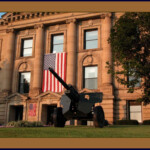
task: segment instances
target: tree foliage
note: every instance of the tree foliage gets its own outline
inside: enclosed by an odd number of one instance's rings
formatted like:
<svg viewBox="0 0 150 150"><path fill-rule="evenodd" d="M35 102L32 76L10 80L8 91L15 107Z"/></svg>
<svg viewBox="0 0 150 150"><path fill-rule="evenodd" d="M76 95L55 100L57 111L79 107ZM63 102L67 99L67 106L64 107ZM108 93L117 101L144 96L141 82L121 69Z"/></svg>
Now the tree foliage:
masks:
<svg viewBox="0 0 150 150"><path fill-rule="evenodd" d="M115 23L111 31L110 37L108 41L111 44L113 57L113 65L110 65L109 61L108 63L107 61L107 66L109 69L109 73L112 73L115 78L116 78L118 82L125 85L129 88L128 92L134 92L135 88L134 88L137 83L139 82L139 77L141 80L139 89L140 88L142 91L142 96L139 100L143 101L145 105L146 104L150 103L150 13L146 12L137 12L139 13L133 12L128 12L121 16ZM120 70L114 70L115 66L119 67L120 66L123 68ZM127 80L128 75L129 76L133 76L132 80Z"/></svg>

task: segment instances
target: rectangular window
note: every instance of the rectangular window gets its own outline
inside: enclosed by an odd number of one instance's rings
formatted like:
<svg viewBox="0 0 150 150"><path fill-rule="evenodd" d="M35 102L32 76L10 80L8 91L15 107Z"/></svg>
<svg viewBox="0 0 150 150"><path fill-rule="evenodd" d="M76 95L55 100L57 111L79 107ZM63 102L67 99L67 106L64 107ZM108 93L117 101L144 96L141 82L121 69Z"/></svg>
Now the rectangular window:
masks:
<svg viewBox="0 0 150 150"><path fill-rule="evenodd" d="M62 34L58 34L60 35L52 35L52 46L51 44L52 53L56 53L63 52L64 39L64 35Z"/></svg>
<svg viewBox="0 0 150 150"><path fill-rule="evenodd" d="M98 30L96 29L94 30L86 30L84 33L84 49L91 49L98 48Z"/></svg>
<svg viewBox="0 0 150 150"><path fill-rule="evenodd" d="M129 82L134 80L137 78L134 76L136 72L136 69L131 69L130 64L131 63L128 64L129 66L127 80ZM139 78L137 79L138 81L135 85L135 87L140 87L141 83L141 78ZM129 84L127 87L130 88ZM132 75L131 74L130 76L131 72L133 72Z"/></svg>
<svg viewBox="0 0 150 150"><path fill-rule="evenodd" d="M33 39L22 39L21 43L22 42L21 56L21 57L25 57L32 56L32 49L33 43Z"/></svg>
<svg viewBox="0 0 150 150"><path fill-rule="evenodd" d="M98 71L97 70L97 66L91 66L89 67L84 67L84 77L83 82L84 80L83 87L83 88L92 89L97 89L97 77Z"/></svg>
<svg viewBox="0 0 150 150"><path fill-rule="evenodd" d="M140 87L141 83L141 78L138 78L138 81L135 85L135 87ZM127 79L129 81L131 81L135 79L135 77L133 76L128 76ZM130 87L128 84L128 89Z"/></svg>
<svg viewBox="0 0 150 150"><path fill-rule="evenodd" d="M19 74L19 93L29 93L30 82L31 74L30 72L22 72L20 73Z"/></svg>
<svg viewBox="0 0 150 150"><path fill-rule="evenodd" d="M129 114L128 112L129 116L128 118L131 120L137 120L138 122L142 122L142 110L141 103L137 102L132 100L133 101L128 101L128 108Z"/></svg>

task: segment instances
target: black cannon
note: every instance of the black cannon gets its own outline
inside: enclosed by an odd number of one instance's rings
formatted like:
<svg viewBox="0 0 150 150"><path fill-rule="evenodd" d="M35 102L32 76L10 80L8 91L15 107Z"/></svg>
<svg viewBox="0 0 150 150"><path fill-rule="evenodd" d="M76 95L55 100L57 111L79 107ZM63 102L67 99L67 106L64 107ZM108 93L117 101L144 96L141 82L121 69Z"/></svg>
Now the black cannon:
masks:
<svg viewBox="0 0 150 150"><path fill-rule="evenodd" d="M51 68L49 68L49 70L57 79L64 87L66 90L62 96L60 102L61 107L58 107L54 109L53 118L53 122L55 127L64 127L67 120L75 119L80 120L86 120L93 121L95 127L100 127L102 128L104 126L105 120L103 108L100 106L98 106L94 107L95 103L99 103L102 102L102 98L103 94L101 92L89 93L78 93L76 89L71 85L64 82L61 77L59 77L57 73Z"/></svg>

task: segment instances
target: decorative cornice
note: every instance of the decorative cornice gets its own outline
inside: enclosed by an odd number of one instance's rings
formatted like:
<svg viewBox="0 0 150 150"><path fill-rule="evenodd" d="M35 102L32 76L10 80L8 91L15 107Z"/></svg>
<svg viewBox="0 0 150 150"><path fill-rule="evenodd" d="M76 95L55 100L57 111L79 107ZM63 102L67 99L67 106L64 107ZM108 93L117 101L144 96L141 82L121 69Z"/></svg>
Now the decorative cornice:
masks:
<svg viewBox="0 0 150 150"><path fill-rule="evenodd" d="M66 24L75 23L77 21L74 17L73 19L68 19L66 20Z"/></svg>
<svg viewBox="0 0 150 150"><path fill-rule="evenodd" d="M13 29L6 29L6 33L14 33L16 31Z"/></svg>
<svg viewBox="0 0 150 150"><path fill-rule="evenodd" d="M112 17L112 13L104 13L106 14L102 14L100 15L100 19L105 19L107 17L111 18Z"/></svg>
<svg viewBox="0 0 150 150"><path fill-rule="evenodd" d="M92 26L93 24L93 20L89 20L88 23L89 26Z"/></svg>
<svg viewBox="0 0 150 150"><path fill-rule="evenodd" d="M48 92L41 93L40 95L36 96L36 98L45 97L43 96L50 95L54 96L59 99L60 97L61 99L61 94L59 93L54 93L50 91L46 91Z"/></svg>
<svg viewBox="0 0 150 150"><path fill-rule="evenodd" d="M60 25L56 25L55 28L56 31L60 29Z"/></svg>
<svg viewBox="0 0 150 150"><path fill-rule="evenodd" d="M112 13L108 13L104 16L111 18L112 17Z"/></svg>
<svg viewBox="0 0 150 150"><path fill-rule="evenodd" d="M105 19L105 14L101 14L100 17L100 19Z"/></svg>
<svg viewBox="0 0 150 150"><path fill-rule="evenodd" d="M44 28L44 25L42 24L36 24L35 26L34 24L34 29L43 28Z"/></svg>
<svg viewBox="0 0 150 150"><path fill-rule="evenodd" d="M28 99L28 97L19 93L15 93L8 95L6 98L6 100L10 100L12 98L17 96L21 98L21 100L25 100L24 101Z"/></svg>
<svg viewBox="0 0 150 150"><path fill-rule="evenodd" d="M29 13L25 12L14 12L12 13L8 13L8 16L6 13L6 16L4 18L0 19L0 25L7 25L8 23L17 21L29 19L38 18L44 16L49 16L57 14L61 14L57 12L33 12L35 13L27 12Z"/></svg>

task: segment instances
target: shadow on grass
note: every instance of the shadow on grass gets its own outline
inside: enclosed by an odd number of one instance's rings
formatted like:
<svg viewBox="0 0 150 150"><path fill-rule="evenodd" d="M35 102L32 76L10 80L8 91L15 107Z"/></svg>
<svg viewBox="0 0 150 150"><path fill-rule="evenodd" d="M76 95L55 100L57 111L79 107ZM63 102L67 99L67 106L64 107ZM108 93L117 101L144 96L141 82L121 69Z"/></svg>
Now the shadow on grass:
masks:
<svg viewBox="0 0 150 150"><path fill-rule="evenodd" d="M143 125L110 125L107 127L112 128L130 128L141 127Z"/></svg>
<svg viewBox="0 0 150 150"><path fill-rule="evenodd" d="M107 125L109 126L105 126L102 128L100 129L107 128L132 128L133 126L133 128L137 127L141 127L143 125ZM88 128L93 129L91 128L99 129L94 127L95 126L89 126L79 125L77 126L66 126L63 128Z"/></svg>

